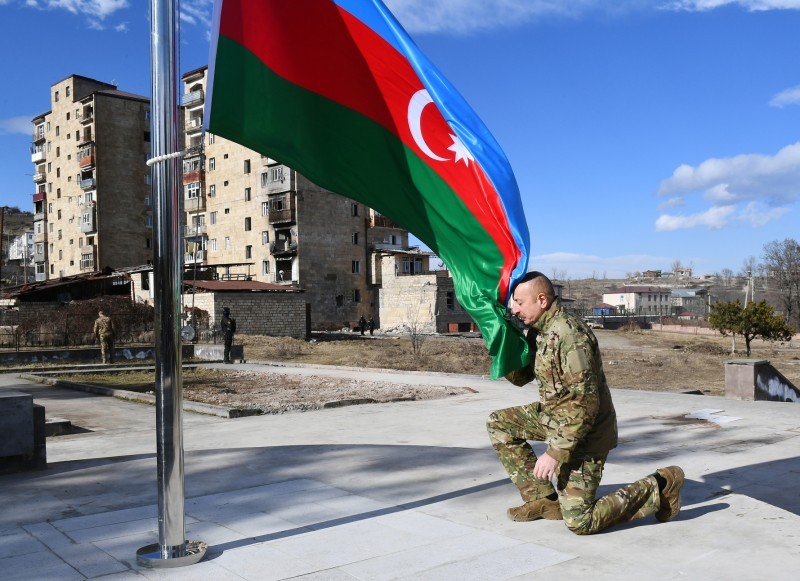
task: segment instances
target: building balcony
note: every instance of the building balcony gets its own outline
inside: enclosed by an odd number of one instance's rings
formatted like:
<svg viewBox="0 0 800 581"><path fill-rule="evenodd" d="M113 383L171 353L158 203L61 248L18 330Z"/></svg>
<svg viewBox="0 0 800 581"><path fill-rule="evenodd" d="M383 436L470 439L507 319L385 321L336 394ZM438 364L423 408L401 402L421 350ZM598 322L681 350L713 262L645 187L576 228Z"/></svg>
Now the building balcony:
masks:
<svg viewBox="0 0 800 581"><path fill-rule="evenodd" d="M36 212L34 215L34 222L39 221L44 221L46 217L44 212Z"/></svg>
<svg viewBox="0 0 800 581"><path fill-rule="evenodd" d="M191 264L202 263L205 259L205 250L199 250L192 253L184 253L184 264Z"/></svg>
<svg viewBox="0 0 800 581"><path fill-rule="evenodd" d="M207 233L207 229L205 223L199 224L188 224L184 226L184 237L190 237L205 236Z"/></svg>
<svg viewBox="0 0 800 581"><path fill-rule="evenodd" d="M86 258L82 258L80 261L80 269L83 270L91 270L91 271L95 270L95 265L94 256Z"/></svg>
<svg viewBox="0 0 800 581"><path fill-rule="evenodd" d="M39 163L44 162L46 158L45 152L42 148L42 150L38 150L31 153L31 159L32 163Z"/></svg>
<svg viewBox="0 0 800 581"><path fill-rule="evenodd" d="M201 196L190 198L184 198L184 212L194 212L201 211L205 210L206 204L204 195L199 195Z"/></svg>
<svg viewBox="0 0 800 581"><path fill-rule="evenodd" d="M39 251L34 251L33 258L35 263L41 263L46 261L47 253L46 254L46 249L43 249Z"/></svg>
<svg viewBox="0 0 800 581"><path fill-rule="evenodd" d="M189 93L183 94L181 100L181 105L185 107L191 107L201 105L204 103L204 92L202 89L198 89Z"/></svg>
<svg viewBox="0 0 800 581"><path fill-rule="evenodd" d="M202 118L198 117L194 117L188 119L185 124L185 130L187 134L192 133L199 132L202 128Z"/></svg>
<svg viewBox="0 0 800 581"><path fill-rule="evenodd" d="M35 280L36 282L45 281L47 280L47 274L43 272L36 272L35 276Z"/></svg>
<svg viewBox="0 0 800 581"><path fill-rule="evenodd" d="M277 256L295 255L297 252L297 243L289 240L275 240L270 245L270 251L272 255Z"/></svg>
<svg viewBox="0 0 800 581"><path fill-rule="evenodd" d="M96 231L96 224L94 208L92 207L88 207L83 209L81 213L81 220L80 229L82 233L90 233Z"/></svg>
<svg viewBox="0 0 800 581"><path fill-rule="evenodd" d="M198 182L203 183L205 180L205 170L200 169L183 173L182 183L185 185L192 183Z"/></svg>
<svg viewBox="0 0 800 581"><path fill-rule="evenodd" d="M95 163L95 149L93 145L83 146L79 149L78 154L78 160L80 168L92 167Z"/></svg>
<svg viewBox="0 0 800 581"><path fill-rule="evenodd" d="M82 124L85 125L90 124L93 120L93 107L89 106L85 106L82 111L80 119Z"/></svg>
<svg viewBox="0 0 800 581"><path fill-rule="evenodd" d="M384 228L401 229L401 227L393 221L388 218L384 216L373 214L370 219L369 226L371 228Z"/></svg>
<svg viewBox="0 0 800 581"><path fill-rule="evenodd" d="M47 200L46 199L46 192L42 191L33 194L33 201L34 203Z"/></svg>
<svg viewBox="0 0 800 581"><path fill-rule="evenodd" d="M267 196L271 194L275 194L294 191L296 187L295 172L284 166L285 167L269 168L270 176L268 182L260 188L262 196ZM277 173L275 169L283 170Z"/></svg>
<svg viewBox="0 0 800 581"><path fill-rule="evenodd" d="M294 224L296 221L296 213L294 209L274 210L270 209L269 214L269 222L271 225L284 224Z"/></svg>
<svg viewBox="0 0 800 581"><path fill-rule="evenodd" d="M46 179L46 173L44 172L38 172L34 174L33 175L33 181L36 183L41 183L45 181Z"/></svg>
<svg viewBox="0 0 800 581"><path fill-rule="evenodd" d="M93 189L96 187L96 182L95 178L89 178L85 179L81 179L80 183L80 187L82 190L86 190Z"/></svg>
<svg viewBox="0 0 800 581"><path fill-rule="evenodd" d="M42 142L46 140L46 136L43 130L41 131L37 131L33 134L33 138L32 138L34 143L38 143Z"/></svg>

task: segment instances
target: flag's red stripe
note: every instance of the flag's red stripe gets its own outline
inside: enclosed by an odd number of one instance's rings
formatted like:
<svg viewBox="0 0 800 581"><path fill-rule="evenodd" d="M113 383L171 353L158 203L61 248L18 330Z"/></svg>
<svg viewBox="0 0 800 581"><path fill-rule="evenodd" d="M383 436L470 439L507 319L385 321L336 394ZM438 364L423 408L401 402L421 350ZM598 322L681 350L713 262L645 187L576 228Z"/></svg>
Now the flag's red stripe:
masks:
<svg viewBox="0 0 800 581"><path fill-rule="evenodd" d="M451 130L435 106L425 107L422 124L425 141L436 155L449 159L443 162L433 160L420 149L410 131L407 118L408 104L413 94L424 87L407 60L370 28L331 2L315 0L266 0L251 2L226 0L220 22L220 33L246 47L272 70L289 81L359 112L387 128L435 170L456 192L496 243L504 258L504 266L500 283L501 296L505 296L509 277L520 256L520 252L509 230L504 210L493 186L481 168L472 160L467 168L463 161L452 162L453 152L449 151ZM302 37L296 35L296 30L303 30Z"/></svg>

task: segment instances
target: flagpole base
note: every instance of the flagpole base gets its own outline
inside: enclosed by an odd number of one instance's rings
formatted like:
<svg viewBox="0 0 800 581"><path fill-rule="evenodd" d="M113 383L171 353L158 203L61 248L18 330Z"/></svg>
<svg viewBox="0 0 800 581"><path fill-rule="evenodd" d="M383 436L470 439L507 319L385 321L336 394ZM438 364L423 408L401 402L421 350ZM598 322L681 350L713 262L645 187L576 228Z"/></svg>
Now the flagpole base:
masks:
<svg viewBox="0 0 800 581"><path fill-rule="evenodd" d="M171 568L185 566L194 564L202 560L205 555L207 548L207 543L200 541L191 541L187 540L183 546L171 546L163 547L158 543L145 546L137 550L137 563L141 566L149 568Z"/></svg>

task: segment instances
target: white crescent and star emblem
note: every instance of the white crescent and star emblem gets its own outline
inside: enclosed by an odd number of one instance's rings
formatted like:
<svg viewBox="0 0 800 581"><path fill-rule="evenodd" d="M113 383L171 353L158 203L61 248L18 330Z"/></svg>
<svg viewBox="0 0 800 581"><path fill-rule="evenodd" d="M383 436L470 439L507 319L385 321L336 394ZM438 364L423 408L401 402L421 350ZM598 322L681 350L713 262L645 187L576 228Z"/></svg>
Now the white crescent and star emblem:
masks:
<svg viewBox="0 0 800 581"><path fill-rule="evenodd" d="M411 98L408 107L408 123L411 134L416 144L425 155L436 161L449 161L451 158L442 157L433 152L426 142L422 134L421 125L421 117L425 107L434 102L427 89L421 89L414 94ZM456 163L463 161L468 167L470 161L475 160L471 154L460 139L455 134L449 133L453 143L447 149L454 153L452 160Z"/></svg>

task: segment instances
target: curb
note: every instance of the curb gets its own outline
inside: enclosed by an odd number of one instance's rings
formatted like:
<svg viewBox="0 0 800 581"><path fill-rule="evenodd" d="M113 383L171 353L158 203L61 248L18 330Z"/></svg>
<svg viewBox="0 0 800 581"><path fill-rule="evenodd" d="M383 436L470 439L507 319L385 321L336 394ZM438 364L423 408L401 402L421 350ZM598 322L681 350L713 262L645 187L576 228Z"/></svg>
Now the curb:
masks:
<svg viewBox="0 0 800 581"><path fill-rule="evenodd" d="M140 393L127 390L123 390L44 377L37 374L20 374L20 378L58 387L91 393L99 395L109 396L128 401L156 405L156 395ZM261 411L257 409L251 409L231 408L198 402L184 401L182 406L184 410L207 415L211 415L230 419L255 415L261 415Z"/></svg>

